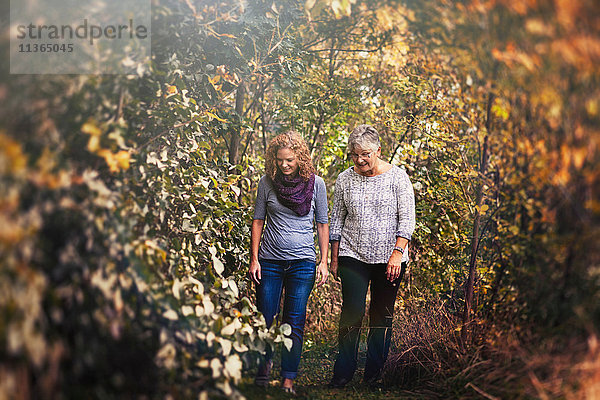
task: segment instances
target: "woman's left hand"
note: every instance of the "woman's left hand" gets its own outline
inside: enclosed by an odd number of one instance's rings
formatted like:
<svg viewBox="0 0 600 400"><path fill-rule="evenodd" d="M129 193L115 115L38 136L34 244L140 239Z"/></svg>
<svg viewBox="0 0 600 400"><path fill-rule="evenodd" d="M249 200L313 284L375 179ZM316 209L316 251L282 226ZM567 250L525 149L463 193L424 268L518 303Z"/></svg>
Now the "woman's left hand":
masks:
<svg viewBox="0 0 600 400"><path fill-rule="evenodd" d="M319 287L325 283L327 279L329 274L327 264L327 262L322 262L317 265L316 274L317 287Z"/></svg>
<svg viewBox="0 0 600 400"><path fill-rule="evenodd" d="M388 281L392 282L400 276L402 267L401 268L402 260L402 254L398 251L393 251L388 262L387 269L386 273Z"/></svg>

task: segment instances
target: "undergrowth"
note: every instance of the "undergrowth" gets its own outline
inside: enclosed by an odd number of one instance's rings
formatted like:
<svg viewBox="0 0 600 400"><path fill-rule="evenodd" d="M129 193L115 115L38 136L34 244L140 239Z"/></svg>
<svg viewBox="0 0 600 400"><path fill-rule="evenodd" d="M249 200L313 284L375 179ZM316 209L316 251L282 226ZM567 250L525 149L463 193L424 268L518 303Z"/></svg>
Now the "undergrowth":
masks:
<svg viewBox="0 0 600 400"><path fill-rule="evenodd" d="M299 376L296 382L298 398L315 399L520 399L600 399L600 347L596 333L590 331L587 337L578 335L565 339L547 332L541 332L534 327L515 329L484 319L475 319L469 329L469 342L461 344L461 320L434 295L423 299L402 297L398 300L394 325L393 342L385 369L381 387L372 390L361 383L367 345L363 336L359 348L359 367L352 382L344 389L332 389L327 387L337 352L336 330L331 329L324 331L307 329ZM247 370L240 389L248 399L283 398L287 396L279 388L280 383L278 374L279 354L275 358L275 375L268 389L255 388L252 383L255 370Z"/></svg>

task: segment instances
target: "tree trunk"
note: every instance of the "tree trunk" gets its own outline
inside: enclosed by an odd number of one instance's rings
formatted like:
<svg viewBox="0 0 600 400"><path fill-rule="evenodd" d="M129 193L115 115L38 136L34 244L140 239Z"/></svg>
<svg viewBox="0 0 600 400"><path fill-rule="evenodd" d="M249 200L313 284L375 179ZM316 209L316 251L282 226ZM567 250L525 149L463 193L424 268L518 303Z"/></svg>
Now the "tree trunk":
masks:
<svg viewBox="0 0 600 400"><path fill-rule="evenodd" d="M462 342L466 344L467 334L467 326L470 321L472 308L474 288L474 282L476 269L477 251L479 244L479 235L481 215L480 210L483 198L483 182L480 182L477 188L476 199L476 208L474 218L471 242L471 252L469 264L469 272L467 281L465 285L465 303L463 315L463 326L461 334ZM479 168L480 180L484 178L487 168L487 163L488 139L491 127L491 108L494 96L491 90L488 96L486 122L486 133L481 152L481 156Z"/></svg>
<svg viewBox="0 0 600 400"><path fill-rule="evenodd" d="M316 146L317 140L323 125L323 123L325 119L325 111L321 110L316 126L315 133L313 134L313 138L312 138L309 150L310 150L311 157L314 156L314 151Z"/></svg>
<svg viewBox="0 0 600 400"><path fill-rule="evenodd" d="M507 261L504 259L500 245L494 240L494 245L498 252L500 265L497 270L494 281L491 288L491 295L488 302L487 308L490 313L495 302L500 289L502 280L506 272L508 265Z"/></svg>
<svg viewBox="0 0 600 400"><path fill-rule="evenodd" d="M243 112L245 89L243 80L239 85L237 89L236 96L236 101L235 110L239 118L239 124L232 130L231 135L230 145L229 152L229 164L236 164L238 160L239 150L241 139L241 135Z"/></svg>

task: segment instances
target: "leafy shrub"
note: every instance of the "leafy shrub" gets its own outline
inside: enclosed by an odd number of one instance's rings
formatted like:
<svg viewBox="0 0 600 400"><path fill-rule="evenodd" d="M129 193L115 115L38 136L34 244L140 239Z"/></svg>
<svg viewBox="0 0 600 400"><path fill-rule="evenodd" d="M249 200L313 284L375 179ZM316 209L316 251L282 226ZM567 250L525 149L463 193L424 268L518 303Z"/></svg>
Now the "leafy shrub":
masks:
<svg viewBox="0 0 600 400"><path fill-rule="evenodd" d="M0 152L3 224L0 249L3 262L0 296L3 392L7 397L16 387L43 398L59 392L68 397L92 396L97 397L168 393L179 397L202 396L239 396L233 386L240 378L243 364L253 362L253 354L278 341L290 342L283 334L286 327L268 329L249 299L240 297L237 281L228 275L237 270L247 255L248 211L238 203L240 176L226 164L206 156L209 146L200 133L187 131L172 132L142 147L132 128L143 109L136 109L137 103L125 104L126 118L115 121L106 117L108 110L96 106L110 101L82 103L80 99L111 96L110 83L121 85L121 91L135 90L136 81L90 79L79 86L77 82L59 79L39 84L37 95L46 108L40 118L34 105L14 100L9 107L20 108L19 118L0 137L4 145ZM65 109L62 104L49 104L50 95L60 97L64 103L80 105ZM15 139L17 126L26 123L30 126L27 134ZM15 85L11 90L33 90L33 81L23 86ZM55 134L48 140L48 125Z"/></svg>

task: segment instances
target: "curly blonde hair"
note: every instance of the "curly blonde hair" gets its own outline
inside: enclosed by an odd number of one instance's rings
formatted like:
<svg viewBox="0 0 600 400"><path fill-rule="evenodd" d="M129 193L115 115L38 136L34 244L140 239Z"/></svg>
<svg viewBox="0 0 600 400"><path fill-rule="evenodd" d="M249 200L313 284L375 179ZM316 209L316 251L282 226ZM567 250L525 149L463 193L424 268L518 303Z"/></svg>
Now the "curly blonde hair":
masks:
<svg viewBox="0 0 600 400"><path fill-rule="evenodd" d="M298 160L299 166L299 174L304 180L308 180L312 174L316 172L311 159L307 144L300 134L295 131L288 131L277 136L270 141L266 153L265 167L267 175L272 179L274 179L278 169L277 166L277 153L280 149L287 148L291 149L294 153Z"/></svg>

